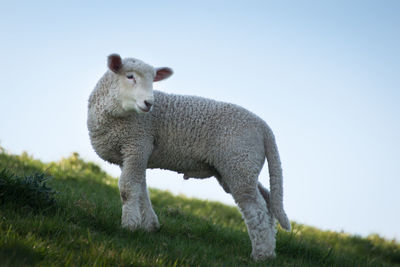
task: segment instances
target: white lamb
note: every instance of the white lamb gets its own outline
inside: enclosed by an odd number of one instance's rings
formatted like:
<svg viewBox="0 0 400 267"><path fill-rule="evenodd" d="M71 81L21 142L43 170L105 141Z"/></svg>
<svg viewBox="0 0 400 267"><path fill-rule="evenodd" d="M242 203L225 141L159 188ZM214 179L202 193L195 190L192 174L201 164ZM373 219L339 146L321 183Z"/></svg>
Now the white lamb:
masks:
<svg viewBox="0 0 400 267"><path fill-rule="evenodd" d="M147 189L145 175L147 168L158 168L171 170L184 174L184 178L206 178L214 175L227 193L231 193L244 218L252 245L252 257L257 260L275 257L275 217L284 229L290 230L291 226L283 208L282 170L278 151L272 131L264 121L254 114L236 105L193 96L172 95L153 90L153 82L168 78L174 72L169 68L155 68L137 59L131 58L122 59L119 55L113 54L108 57L108 70L98 82L89 99L88 112L88 127L92 145L99 156L108 162L120 165L122 172L119 181L119 186L122 203L122 226L133 230L141 228L151 232L159 227L158 219L151 205ZM270 194L258 181L258 177L264 163L267 156L270 179Z"/></svg>

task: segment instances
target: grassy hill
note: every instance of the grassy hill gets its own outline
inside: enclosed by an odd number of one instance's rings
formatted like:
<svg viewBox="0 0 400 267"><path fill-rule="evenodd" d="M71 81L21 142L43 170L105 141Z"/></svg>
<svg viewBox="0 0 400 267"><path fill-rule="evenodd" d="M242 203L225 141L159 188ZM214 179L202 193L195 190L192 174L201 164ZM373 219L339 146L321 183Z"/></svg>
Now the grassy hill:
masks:
<svg viewBox="0 0 400 267"><path fill-rule="evenodd" d="M388 241L375 235L364 238L343 233L321 231L315 228L293 223L293 231L289 233L279 230L277 238L277 259L256 264L250 259L251 245L241 216L236 208L213 202L190 199L183 196L174 196L170 193L158 190L150 190L152 203L162 225L161 229L154 234L141 231L131 232L120 227L121 206L116 179L108 175L95 164L83 161L77 153L58 162L44 163L34 159L25 153L21 155L10 155L0 149L0 266L202 266L396 266L400 266L400 245L394 241Z"/></svg>

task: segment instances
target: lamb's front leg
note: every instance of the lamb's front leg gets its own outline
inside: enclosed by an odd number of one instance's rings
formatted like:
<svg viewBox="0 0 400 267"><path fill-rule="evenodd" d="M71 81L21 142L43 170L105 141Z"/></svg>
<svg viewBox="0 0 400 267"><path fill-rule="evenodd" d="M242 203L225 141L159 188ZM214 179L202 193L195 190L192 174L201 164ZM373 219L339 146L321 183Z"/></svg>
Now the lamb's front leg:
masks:
<svg viewBox="0 0 400 267"><path fill-rule="evenodd" d="M153 231L159 228L159 223L156 215L152 207L148 194L145 177L145 173L146 169L140 165L144 166L144 164L137 164L141 161L130 158L125 160L122 167L122 171L119 183L120 194L122 202L122 226L131 230L141 228L148 231Z"/></svg>
<svg viewBox="0 0 400 267"><path fill-rule="evenodd" d="M160 225L157 217L152 207L147 188L145 180L143 184L142 182L142 190L143 194L141 195L142 197L140 201L142 214L142 220L141 227L146 230L149 231L155 231L159 229Z"/></svg>

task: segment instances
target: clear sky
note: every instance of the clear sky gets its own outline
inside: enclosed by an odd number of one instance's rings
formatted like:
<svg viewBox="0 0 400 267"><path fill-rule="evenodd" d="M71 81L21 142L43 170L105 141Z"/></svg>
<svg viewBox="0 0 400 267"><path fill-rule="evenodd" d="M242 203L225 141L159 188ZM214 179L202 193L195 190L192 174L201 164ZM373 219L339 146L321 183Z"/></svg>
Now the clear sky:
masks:
<svg viewBox="0 0 400 267"><path fill-rule="evenodd" d="M119 176L119 169L100 160L90 146L86 124L87 99L96 82L106 70L106 56L117 51L124 57L137 57L155 66L169 66L176 72L169 80L156 84L157 89L172 93L198 95L239 104L254 112L267 121L275 133L280 151L284 172L284 204L290 219L325 229L339 230L362 235L378 233L389 238L400 238L400 74L400 1L353 1L1 1L0 9L0 145L15 154L25 150L36 157L46 161L58 160L77 150L83 158L100 163L114 176ZM172 172L155 170L147 173L150 186L198 197L233 204L231 197L224 192L213 179L184 181L182 176ZM268 186L268 174L264 169L259 179Z"/></svg>

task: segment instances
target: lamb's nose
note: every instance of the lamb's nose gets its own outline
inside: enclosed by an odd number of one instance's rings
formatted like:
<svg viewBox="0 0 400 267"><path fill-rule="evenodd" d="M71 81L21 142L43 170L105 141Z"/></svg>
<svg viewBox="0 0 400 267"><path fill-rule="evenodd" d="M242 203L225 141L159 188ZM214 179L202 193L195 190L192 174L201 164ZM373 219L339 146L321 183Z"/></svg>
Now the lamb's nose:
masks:
<svg viewBox="0 0 400 267"><path fill-rule="evenodd" d="M153 104L153 102L148 101L144 101L144 103L146 106L148 110L150 110Z"/></svg>

